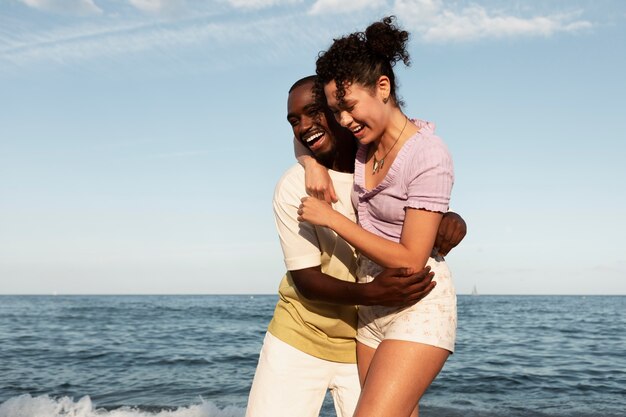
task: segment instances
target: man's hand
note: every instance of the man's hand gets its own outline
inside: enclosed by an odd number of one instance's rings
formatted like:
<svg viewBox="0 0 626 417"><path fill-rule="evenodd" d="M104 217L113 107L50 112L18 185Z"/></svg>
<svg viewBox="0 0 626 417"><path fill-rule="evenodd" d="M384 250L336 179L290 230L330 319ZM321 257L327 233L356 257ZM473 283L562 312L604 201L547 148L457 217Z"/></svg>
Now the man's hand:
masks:
<svg viewBox="0 0 626 417"><path fill-rule="evenodd" d="M368 291L368 303L365 305L377 305L402 307L414 304L424 297L435 287L436 283L432 281L434 274L428 266L416 273L407 268L389 268L380 273L372 282L363 285L369 286Z"/></svg>
<svg viewBox="0 0 626 417"><path fill-rule="evenodd" d="M445 257L449 252L461 242L467 233L467 229L465 221L456 213L452 212L448 212L443 215L437 234L434 246L438 249L438 254Z"/></svg>

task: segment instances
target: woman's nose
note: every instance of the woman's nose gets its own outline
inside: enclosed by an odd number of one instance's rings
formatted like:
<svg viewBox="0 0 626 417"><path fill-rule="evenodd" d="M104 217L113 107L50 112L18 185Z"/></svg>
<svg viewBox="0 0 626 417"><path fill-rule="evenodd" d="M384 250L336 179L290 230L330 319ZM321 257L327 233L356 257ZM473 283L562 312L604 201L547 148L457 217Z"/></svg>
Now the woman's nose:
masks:
<svg viewBox="0 0 626 417"><path fill-rule="evenodd" d="M340 114L339 121L340 125L344 127L348 127L352 122L352 119L348 112L342 111Z"/></svg>

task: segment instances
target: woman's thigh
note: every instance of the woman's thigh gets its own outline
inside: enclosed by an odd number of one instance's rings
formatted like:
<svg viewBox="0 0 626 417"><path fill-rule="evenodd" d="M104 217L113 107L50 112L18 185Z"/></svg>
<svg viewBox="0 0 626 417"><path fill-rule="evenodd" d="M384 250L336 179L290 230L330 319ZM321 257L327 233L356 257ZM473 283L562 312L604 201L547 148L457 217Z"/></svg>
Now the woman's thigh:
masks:
<svg viewBox="0 0 626 417"><path fill-rule="evenodd" d="M378 347L370 361L360 399L354 417L387 417L391 416L402 417L408 417L416 407L421 397L440 371L449 355L449 351L444 349L420 343L397 340L384 340Z"/></svg>
<svg viewBox="0 0 626 417"><path fill-rule="evenodd" d="M376 351L376 349L368 346L364 344L357 341L357 361L359 378L361 387L363 387L365 382L369 367Z"/></svg>

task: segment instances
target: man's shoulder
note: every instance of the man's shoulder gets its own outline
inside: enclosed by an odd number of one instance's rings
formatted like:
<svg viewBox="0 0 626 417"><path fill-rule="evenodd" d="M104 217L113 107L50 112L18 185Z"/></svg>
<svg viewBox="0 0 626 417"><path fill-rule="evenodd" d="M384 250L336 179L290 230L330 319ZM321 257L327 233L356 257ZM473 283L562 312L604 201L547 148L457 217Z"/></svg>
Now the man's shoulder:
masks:
<svg viewBox="0 0 626 417"><path fill-rule="evenodd" d="M285 171L277 183L275 189L274 198L278 200L283 200L289 196L299 198L304 194L305 196L305 177L304 168L299 164L295 164Z"/></svg>
<svg viewBox="0 0 626 417"><path fill-rule="evenodd" d="M288 168L283 174L280 179L278 183L290 180L295 180L304 179L304 173L305 175L304 167L298 163L295 164Z"/></svg>

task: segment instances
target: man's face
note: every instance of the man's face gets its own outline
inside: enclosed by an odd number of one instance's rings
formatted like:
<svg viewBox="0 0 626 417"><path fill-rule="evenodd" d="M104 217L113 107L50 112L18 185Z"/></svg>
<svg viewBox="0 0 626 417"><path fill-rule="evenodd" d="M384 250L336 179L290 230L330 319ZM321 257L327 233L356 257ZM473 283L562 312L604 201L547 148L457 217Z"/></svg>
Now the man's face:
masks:
<svg viewBox="0 0 626 417"><path fill-rule="evenodd" d="M309 149L317 157L329 154L334 151L336 138L329 125L328 120L324 111L320 106L315 103L313 91L312 92L313 82L307 82L295 88L289 93L288 102L288 110L287 119L291 126L295 137Z"/></svg>

